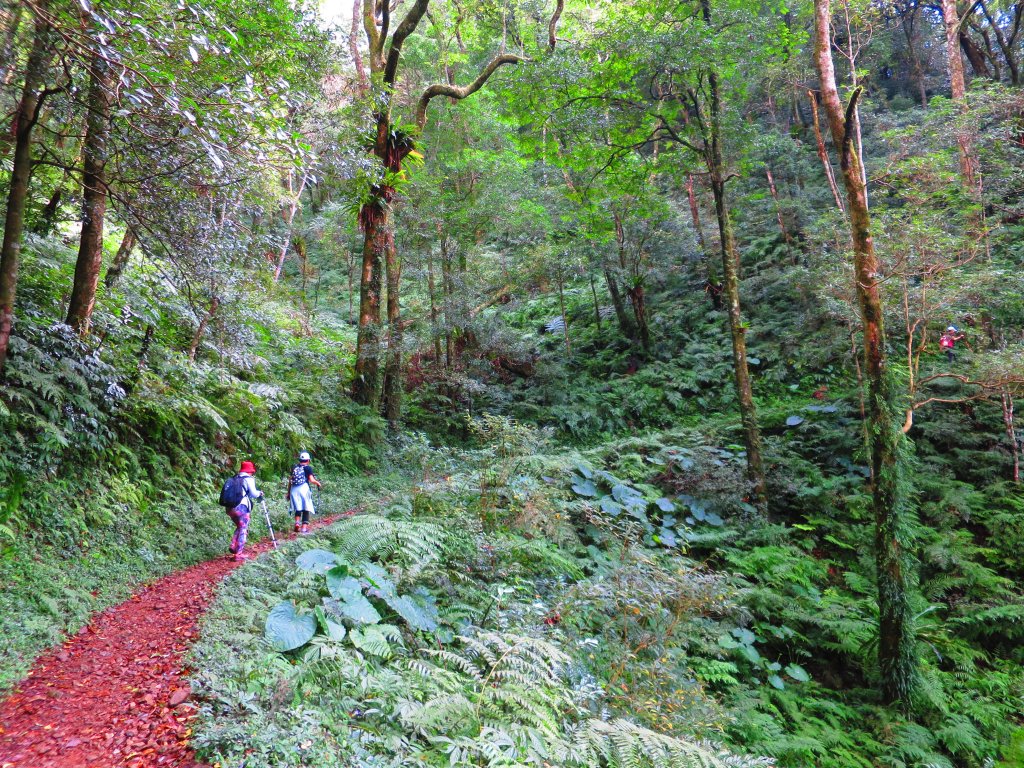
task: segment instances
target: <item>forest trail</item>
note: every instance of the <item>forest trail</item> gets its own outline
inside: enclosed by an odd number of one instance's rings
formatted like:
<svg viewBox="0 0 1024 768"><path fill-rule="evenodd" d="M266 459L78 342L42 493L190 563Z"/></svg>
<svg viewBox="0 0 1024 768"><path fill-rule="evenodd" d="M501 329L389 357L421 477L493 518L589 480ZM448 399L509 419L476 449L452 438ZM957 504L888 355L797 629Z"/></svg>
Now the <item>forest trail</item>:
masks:
<svg viewBox="0 0 1024 768"><path fill-rule="evenodd" d="M72 638L43 655L11 697L0 703L0 768L149 768L153 766L198 767L187 742L197 708L190 702L183 657L198 635L198 624L221 580L242 563L223 556L173 573L147 585L129 599L98 614ZM313 521L313 527L321 527L356 513L355 509ZM269 539L250 546L249 555L262 554L273 547ZM229 533L225 525L225 549Z"/></svg>

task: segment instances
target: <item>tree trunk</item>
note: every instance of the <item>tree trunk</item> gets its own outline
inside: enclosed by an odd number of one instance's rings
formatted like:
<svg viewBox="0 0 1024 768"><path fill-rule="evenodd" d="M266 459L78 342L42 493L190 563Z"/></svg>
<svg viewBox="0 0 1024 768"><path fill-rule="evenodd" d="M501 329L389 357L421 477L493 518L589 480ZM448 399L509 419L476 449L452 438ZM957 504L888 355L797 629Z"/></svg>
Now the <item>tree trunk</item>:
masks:
<svg viewBox="0 0 1024 768"><path fill-rule="evenodd" d="M724 291L727 301L733 352L733 363L735 386L747 452L747 474L752 487L752 499L761 511L767 511L767 499L762 454L762 443L749 373L745 340L745 328L742 317L739 289L740 260L726 200L725 173L721 142L721 123L722 115L720 88L717 73L711 68L707 76L710 90L710 142L706 145L705 155L715 207L721 243ZM711 11L710 0L700 0L705 23L711 27Z"/></svg>
<svg viewBox="0 0 1024 768"><path fill-rule="evenodd" d="M901 18L901 24L907 44L908 55L915 83L918 89L920 102L923 109L927 109L928 106L925 75L920 56L917 50L916 41L916 27L919 17L920 5L914 4Z"/></svg>
<svg viewBox="0 0 1024 768"><path fill-rule="evenodd" d="M945 29L947 69L950 78L952 99L960 105L960 113L963 114L966 89L963 63L960 50L960 40L961 20L958 13L955 0L942 0L941 4ZM961 176L964 184L968 189L973 190L975 186L975 164L970 134L965 126L957 126L956 131L956 138L960 163Z"/></svg>
<svg viewBox="0 0 1024 768"><path fill-rule="evenodd" d="M733 353L734 382L744 435L744 441L747 451L747 473L752 486L752 495L757 507L763 511L767 509L767 500L763 465L761 437L752 392L752 384L750 379L739 291L740 258L726 202L725 182L722 177L721 156L712 151L708 170L713 169L711 175L711 185L722 246L723 274L723 290L726 299Z"/></svg>
<svg viewBox="0 0 1024 768"><path fill-rule="evenodd" d="M854 257L856 289L864 336L864 373L868 388L866 408L868 423L866 432L872 473L871 487L875 526L876 569L880 623L878 657L882 694L886 701L908 704L915 684L917 662L908 595L910 584L907 550L910 542L904 519L908 501L905 486L903 454L906 444L894 403L891 375L887 373L882 302L879 281L880 266L874 251L867 201L860 164L847 115L852 115L860 89L855 90L845 116L837 88L830 43L831 8L829 0L815 0L815 58L825 110L835 145L840 153L840 163L847 200Z"/></svg>
<svg viewBox="0 0 1024 768"><path fill-rule="evenodd" d="M635 339L635 331L625 309L624 303L620 292L616 278L612 270L606 267L604 270L605 279L621 333L627 340L632 341Z"/></svg>
<svg viewBox="0 0 1024 768"><path fill-rule="evenodd" d="M595 322L599 335L601 332L602 328L599 302L593 273L591 272L589 275L590 286L592 290L592 295L594 303L594 310Z"/></svg>
<svg viewBox="0 0 1024 768"><path fill-rule="evenodd" d="M131 227L127 227L116 255L107 270L105 277L105 286L109 289L114 287L120 279L129 262L130 257L137 241L134 231Z"/></svg>
<svg viewBox="0 0 1024 768"><path fill-rule="evenodd" d="M627 294L630 300L634 315L634 319L642 348L645 354L650 353L650 333L645 298L645 293L643 285L638 282L627 289Z"/></svg>
<svg viewBox="0 0 1024 768"><path fill-rule="evenodd" d="M2 44L0 44L0 85L6 87L12 79L17 59L16 50L16 42L23 12L23 4L15 4L10 12L10 17L4 20L5 29Z"/></svg>
<svg viewBox="0 0 1024 768"><path fill-rule="evenodd" d="M108 150L107 146L110 124L111 90L112 68L103 58L96 56L93 61L88 96L89 107L86 122L86 133L83 146L83 204L81 237L66 323L83 335L88 333L94 307L102 262L104 220L107 203L107 190L105 168Z"/></svg>
<svg viewBox="0 0 1024 768"><path fill-rule="evenodd" d="M697 198L692 174L687 174L687 196L693 224L698 244L701 250L702 259L706 269L706 282L711 285L717 285L717 278L715 274L713 260L710 255L700 218L699 206Z"/></svg>
<svg viewBox="0 0 1024 768"><path fill-rule="evenodd" d="M371 408L374 412L378 411L380 399L380 368L379 364L381 317L380 297L382 264L388 249L393 247L394 236L390 221L390 208L383 205L374 219L364 225L364 243L360 287L359 324L357 339L357 353L352 390L353 400Z"/></svg>
<svg viewBox="0 0 1024 768"><path fill-rule="evenodd" d="M563 323L563 331L564 339L567 351L567 355L571 357L572 353L569 329L569 323L566 311L563 286L564 282L560 269L557 278L561 314Z"/></svg>
<svg viewBox="0 0 1024 768"><path fill-rule="evenodd" d="M845 214L845 209L839 191L820 127L817 99L813 91L808 91L812 109L813 124L819 158L822 163L828 182L838 209Z"/></svg>
<svg viewBox="0 0 1024 768"><path fill-rule="evenodd" d="M437 307L436 292L436 285L434 271L432 250L427 254L428 282L428 287L430 308L431 330L431 335L434 353L434 359L435 367L439 368L442 363L442 358L441 339L438 330L438 324L439 312Z"/></svg>
<svg viewBox="0 0 1024 768"><path fill-rule="evenodd" d="M766 163L765 171L770 193L775 204L777 221L784 240L787 244L793 244L793 239L785 224L776 184L770 168Z"/></svg>
<svg viewBox="0 0 1024 768"><path fill-rule="evenodd" d="M443 234L441 244L441 256L442 282L445 325L445 367L450 370L453 364L454 350L452 335L452 305L454 290L452 275L452 268L447 236Z"/></svg>
<svg viewBox="0 0 1024 768"><path fill-rule="evenodd" d="M52 232L56 215L63 197L63 180L60 187L59 185L51 195L43 209L38 220L32 228L32 232L37 235L45 237Z"/></svg>
<svg viewBox="0 0 1024 768"><path fill-rule="evenodd" d="M1014 417L1014 403L1012 395L1008 391L1004 391L1001 395L1001 401L1004 424L1010 444L1012 459L1012 471L1011 478L1014 483L1020 483L1020 453L1015 432Z"/></svg>
<svg viewBox="0 0 1024 768"><path fill-rule="evenodd" d="M384 412L391 432L399 431L401 420L402 390L402 345L403 341L400 311L400 292L401 270L393 238L385 255L387 291L388 346L386 356L383 393L384 401Z"/></svg>
<svg viewBox="0 0 1024 768"><path fill-rule="evenodd" d="M6 361L14 317L14 308L25 211L32 165L31 151L32 133L37 120L41 86L49 57L49 28L39 15L36 21L32 48L27 61L23 86L15 117L15 148L9 188L0 262L0 372Z"/></svg>
<svg viewBox="0 0 1024 768"><path fill-rule="evenodd" d="M208 325L214 316L219 306L219 297L215 296L211 299L207 313L201 318L190 344L188 351L188 358L190 362L194 362L203 336Z"/></svg>
<svg viewBox="0 0 1024 768"><path fill-rule="evenodd" d="M971 65L973 73L977 77L990 78L991 74L985 59L985 54L971 38L966 30L960 29L958 35L959 43L963 51Z"/></svg>

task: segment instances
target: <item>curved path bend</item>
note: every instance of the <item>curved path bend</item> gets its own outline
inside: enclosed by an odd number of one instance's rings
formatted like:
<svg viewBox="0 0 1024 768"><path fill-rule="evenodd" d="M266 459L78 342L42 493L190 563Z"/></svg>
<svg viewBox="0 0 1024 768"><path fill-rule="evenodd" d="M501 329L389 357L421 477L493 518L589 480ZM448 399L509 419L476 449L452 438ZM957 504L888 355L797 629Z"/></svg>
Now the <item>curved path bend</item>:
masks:
<svg viewBox="0 0 1024 768"><path fill-rule="evenodd" d="M219 582L240 564L227 556L194 565L150 583L125 602L96 614L86 626L62 645L43 654L14 693L0 704L0 768L145 768L158 767L193 768L199 766L187 744L197 707L190 703L184 656L198 635L198 622L210 603ZM262 540L247 549L251 557L269 550L272 542ZM356 512L352 511L313 521L316 528Z"/></svg>

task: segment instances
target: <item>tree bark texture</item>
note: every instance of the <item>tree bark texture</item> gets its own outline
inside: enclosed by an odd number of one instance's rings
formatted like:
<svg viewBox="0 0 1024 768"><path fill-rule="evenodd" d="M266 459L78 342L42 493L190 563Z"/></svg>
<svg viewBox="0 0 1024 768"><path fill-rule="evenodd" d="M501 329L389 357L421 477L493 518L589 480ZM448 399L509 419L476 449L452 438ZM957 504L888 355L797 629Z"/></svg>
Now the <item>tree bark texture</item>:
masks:
<svg viewBox="0 0 1024 768"><path fill-rule="evenodd" d="M14 318L14 309L25 211L32 167L31 147L33 130L38 119L40 92L49 58L49 26L38 16L35 24L33 44L27 61L23 86L15 117L15 148L8 195L2 246L0 250L0 372L6 361Z"/></svg>
<svg viewBox="0 0 1024 768"><path fill-rule="evenodd" d="M950 79L952 100L960 104L961 114L965 108L966 88L963 62L960 49L961 20L957 10L956 0L942 0L941 4L945 31L947 69ZM975 163L972 142L969 130L964 125L956 127L956 135L962 180L968 189L973 189L975 185Z"/></svg>
<svg viewBox="0 0 1024 768"><path fill-rule="evenodd" d="M102 261L104 221L108 197L105 168L107 160L110 119L112 70L108 62L98 56L93 60L87 103L86 133L83 148L83 202L80 244L66 322L80 334L87 334L94 308Z"/></svg>
<svg viewBox="0 0 1024 768"><path fill-rule="evenodd" d="M908 549L910 543L905 520L908 504L903 473L906 442L894 404L891 376L887 371L879 263L875 254L863 178L849 120L860 92L856 90L845 113L838 93L830 45L831 8L829 0L815 0L815 61L820 81L823 104L840 161L847 202L853 248L857 298L862 322L864 370L868 391L866 405L868 453L870 457L872 502L875 521L875 548L879 614L879 642L878 657L882 694L886 701L908 704L916 682L917 662L908 595L911 585Z"/></svg>

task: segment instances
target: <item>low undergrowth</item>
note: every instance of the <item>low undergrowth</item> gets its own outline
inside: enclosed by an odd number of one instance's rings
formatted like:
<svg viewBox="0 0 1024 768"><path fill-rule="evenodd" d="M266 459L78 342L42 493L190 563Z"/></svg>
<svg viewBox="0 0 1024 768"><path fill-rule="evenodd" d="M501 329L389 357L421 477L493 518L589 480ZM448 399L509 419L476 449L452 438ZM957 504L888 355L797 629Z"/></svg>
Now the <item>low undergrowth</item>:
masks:
<svg viewBox="0 0 1024 768"><path fill-rule="evenodd" d="M787 507L785 518L764 519L746 501L741 450L689 429L625 440L586 451L553 452L543 433L500 417L481 417L466 427L480 446L474 451L432 453L432 471L408 495L242 568L223 585L193 659L203 714L194 741L202 758L225 765L274 766L476 765L706 765L762 763L770 757L780 766L1011 766L1023 707L1017 623L1019 590L985 561L990 555L939 519L941 503L928 501L936 489L924 489L919 539L924 556L916 628L923 679L912 711L896 712L876 696L872 570L862 472L849 460L820 471L800 459L818 441L812 410L806 423L772 441L773 486Z"/></svg>

